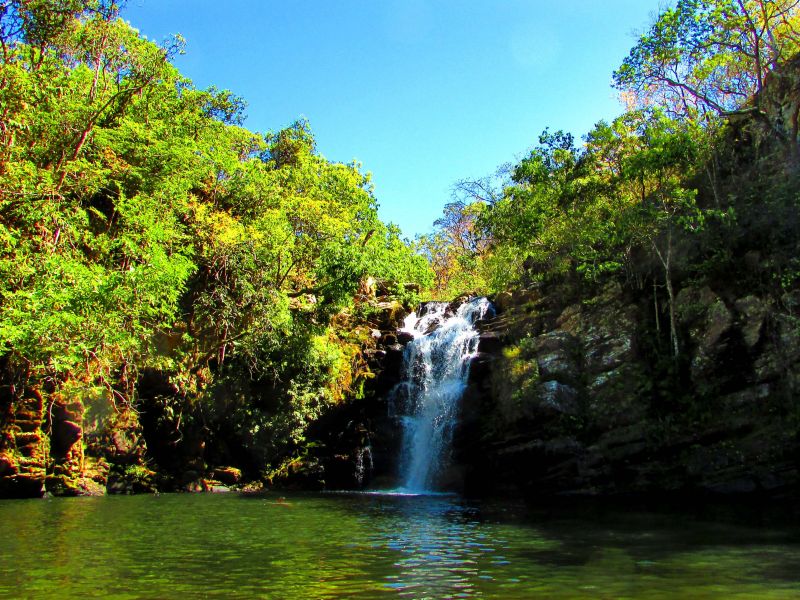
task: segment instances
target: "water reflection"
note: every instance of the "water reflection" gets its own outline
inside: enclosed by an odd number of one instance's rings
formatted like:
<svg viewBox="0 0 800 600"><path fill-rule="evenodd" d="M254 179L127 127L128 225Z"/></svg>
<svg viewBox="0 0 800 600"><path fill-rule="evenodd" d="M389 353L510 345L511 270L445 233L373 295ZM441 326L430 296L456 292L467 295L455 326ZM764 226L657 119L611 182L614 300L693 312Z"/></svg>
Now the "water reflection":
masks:
<svg viewBox="0 0 800 600"><path fill-rule="evenodd" d="M800 540L795 526L778 521L743 524L736 520L716 521L682 515L578 509L529 512L523 505L466 502L456 497L373 496L362 494L288 497L171 496L0 502L0 598L102 597L119 598L170 598L177 597L314 599L395 597L400 598L800 598Z"/></svg>
<svg viewBox="0 0 800 600"><path fill-rule="evenodd" d="M508 504L473 506L448 497L387 498L381 499L372 510L357 501L348 505L351 511L363 514L361 520L375 528L369 539L374 552L388 551L397 553L390 572L384 575L385 585L400 597L427 598L534 598L628 597L637 598L707 597L712 598L800 598L800 540L796 527L766 528L728 522L697 520L685 514L587 510L557 510L529 513L524 506Z"/></svg>
<svg viewBox="0 0 800 600"><path fill-rule="evenodd" d="M465 598L480 597L474 582L480 575L480 565L487 554L496 552L496 546L502 543L499 539L487 544L486 536L480 533L478 522L470 519L464 510L445 499L427 499L413 498L402 502L390 519L380 519L380 526L373 536L373 547L384 547L399 554L394 564L395 571L384 576L386 587L397 590L401 597L444 597Z"/></svg>

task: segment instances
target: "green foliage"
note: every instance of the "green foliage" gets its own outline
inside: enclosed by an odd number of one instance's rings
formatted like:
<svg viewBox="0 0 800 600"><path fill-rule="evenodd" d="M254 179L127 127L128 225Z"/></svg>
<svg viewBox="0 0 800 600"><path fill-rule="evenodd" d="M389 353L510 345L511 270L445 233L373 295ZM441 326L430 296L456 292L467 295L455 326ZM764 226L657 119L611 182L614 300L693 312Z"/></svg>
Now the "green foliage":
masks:
<svg viewBox="0 0 800 600"><path fill-rule="evenodd" d="M300 442L308 420L346 391L351 358L338 343L328 343L330 316L349 303L365 276L429 287L432 278L426 261L395 227L380 222L369 176L358 164L333 163L318 154L310 126L303 120L277 132L261 135L242 128L245 102L224 89L198 90L169 63L183 45L179 37L162 46L151 43L118 17L118 4L112 0L20 0L0 4L0 288L0 354L34 386L54 391L78 381L86 388L105 390L109 400L134 402L137 372L151 368L166 374L185 406L170 413L179 422L183 410L212 397L233 381L257 381L281 396L281 406L262 410L251 395L231 397L244 429L261 427L274 453Z"/></svg>
<svg viewBox="0 0 800 600"><path fill-rule="evenodd" d="M637 293L653 289L653 328L660 336L669 329L669 343L662 339L659 347L670 347L669 369L679 369L683 342L675 308L676 295L686 281L715 281L741 277L778 301L797 287L798 155L796 79L800 38L800 4L792 0L713 0L680 0L662 11L613 76L630 110L611 122L599 122L579 146L568 132L545 130L527 156L509 169L501 187L492 187L487 179L456 184L480 209L469 229L459 228L470 204L450 205L438 223L446 225L424 241L438 278L455 286L439 286L449 293L466 281L489 293L549 280L567 282L573 292L614 277ZM466 230L481 246L464 244ZM669 327L662 327L662 308L668 309Z"/></svg>
<svg viewBox="0 0 800 600"><path fill-rule="evenodd" d="M613 173L604 172L599 165L601 158L592 148L577 149L571 136L558 132L554 134L545 131L540 138L540 144L513 171L512 184L507 187L503 197L486 212L481 223L491 238L490 255L486 262L492 272L486 277L497 291L517 282L524 271L532 279L542 279L576 271L590 278L620 269L621 261L617 254L620 241L615 222L624 212L624 200L616 191ZM520 267L516 270L501 269L509 258ZM613 138L601 123L596 139L603 135Z"/></svg>
<svg viewBox="0 0 800 600"><path fill-rule="evenodd" d="M738 110L763 88L768 74L779 64L793 56L800 48L800 5L793 0L679 0L676 5L661 12L653 25L639 40L614 76L617 87L634 94L634 102L658 105L675 115L691 118L701 117L708 111L719 115Z"/></svg>
<svg viewBox="0 0 800 600"><path fill-rule="evenodd" d="M396 226L380 222L370 177L359 164L332 163L318 153L311 126L303 119L265 136L243 129L245 102L226 90L195 88L169 61L183 46L179 37L159 47L119 18L115 0L15 0L0 4L0 357L14 379L49 393L89 390L113 404L135 401L137 374L146 368L160 372L176 388L164 417L179 424L186 410L227 420L248 452L271 464L300 451L309 422L360 385L353 359L358 344L334 334L331 317L352 304L361 284L371 278L394 284L397 297L409 301L418 291L443 298L554 278L593 282L615 276L641 288L647 279L666 287L672 306L672 282L682 274L724 272L746 244L769 243L773 258L770 284L788 293L797 288L796 180L779 184L766 177L744 190L720 188L719 114L763 110L752 96L798 48L798 7L790 1L682 0L661 14L615 75L616 85L633 96L633 109L610 123L599 122L579 147L569 133L545 131L527 157L489 179L459 182L432 234L409 243ZM519 373L519 385L535 384L535 372ZM679 349L673 321L672 347Z"/></svg>

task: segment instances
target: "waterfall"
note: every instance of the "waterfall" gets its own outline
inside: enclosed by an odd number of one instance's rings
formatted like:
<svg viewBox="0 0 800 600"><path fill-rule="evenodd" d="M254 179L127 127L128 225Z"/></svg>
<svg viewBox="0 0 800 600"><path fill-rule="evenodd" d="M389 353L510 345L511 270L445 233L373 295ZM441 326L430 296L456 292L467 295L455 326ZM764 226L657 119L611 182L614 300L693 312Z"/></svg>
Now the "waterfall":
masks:
<svg viewBox="0 0 800 600"><path fill-rule="evenodd" d="M473 325L493 309L487 298L477 298L461 305L454 315L448 315L448 303L428 302L420 310L419 317L414 312L407 318L401 331L414 336L405 348L403 379L396 387L393 394L393 405L403 424L403 443L400 460L400 480L403 491L415 493L428 491L435 485L437 476L449 458L449 447L458 413L458 404L467 383L470 360L476 354L479 334Z"/></svg>
<svg viewBox="0 0 800 600"><path fill-rule="evenodd" d="M369 475L372 471L374 466L372 453L371 442L367 432L365 443L357 449L355 460L355 478L359 488L364 484L365 475Z"/></svg>

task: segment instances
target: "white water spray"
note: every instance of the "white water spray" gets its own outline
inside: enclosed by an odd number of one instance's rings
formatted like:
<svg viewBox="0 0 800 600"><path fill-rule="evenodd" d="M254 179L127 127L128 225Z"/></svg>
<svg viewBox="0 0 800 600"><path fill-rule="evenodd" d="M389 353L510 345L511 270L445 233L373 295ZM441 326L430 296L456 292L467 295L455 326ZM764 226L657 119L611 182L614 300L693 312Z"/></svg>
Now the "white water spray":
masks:
<svg viewBox="0 0 800 600"><path fill-rule="evenodd" d="M393 400L396 411L400 414L403 425L403 444L400 463L401 490L416 493L427 492L435 485L437 476L448 460L450 443L458 414L458 404L467 383L470 361L476 355L479 334L473 325L493 309L487 298L478 298L461 305L453 316L446 316L447 303L426 303L420 317L413 313L407 318L401 330L411 334L415 337L406 347L404 357L404 379L394 390Z"/></svg>

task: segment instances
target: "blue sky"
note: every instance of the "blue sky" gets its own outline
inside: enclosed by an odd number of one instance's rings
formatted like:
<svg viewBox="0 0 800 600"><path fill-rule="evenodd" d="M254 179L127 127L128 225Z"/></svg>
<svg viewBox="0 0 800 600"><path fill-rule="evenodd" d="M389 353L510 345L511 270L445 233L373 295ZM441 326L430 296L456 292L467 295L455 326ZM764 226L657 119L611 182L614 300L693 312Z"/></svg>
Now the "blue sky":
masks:
<svg viewBox="0 0 800 600"><path fill-rule="evenodd" d="M543 128L568 130L580 138L600 119L614 118L622 109L610 85L611 75L659 7L659 0L349 0L227 0L130 0L122 16L149 38L159 41L176 32L187 38L187 52L174 63L201 88L213 85L240 95L248 102L246 127L258 131L278 130L302 116L310 120L321 154L331 160L346 162L356 159L372 173L382 219L399 224L407 236L428 232L449 197L454 181L488 175L500 164L518 159L535 144Z"/></svg>

